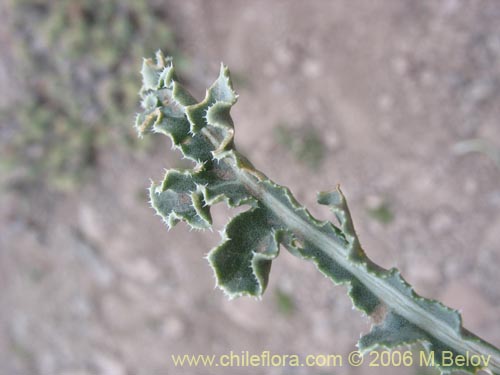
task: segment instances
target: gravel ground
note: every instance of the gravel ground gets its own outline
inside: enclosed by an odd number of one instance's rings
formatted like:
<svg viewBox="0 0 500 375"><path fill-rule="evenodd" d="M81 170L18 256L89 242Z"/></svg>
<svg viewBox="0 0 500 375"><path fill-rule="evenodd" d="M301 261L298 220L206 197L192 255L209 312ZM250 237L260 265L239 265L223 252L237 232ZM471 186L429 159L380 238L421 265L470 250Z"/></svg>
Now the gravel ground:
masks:
<svg viewBox="0 0 500 375"><path fill-rule="evenodd" d="M485 153L457 154L455 145L469 139L484 139L500 150L500 3L496 1L285 1L173 0L164 2L183 51L192 64L189 86L198 98L216 76L221 59L231 68L240 97L232 112L236 127L236 145L259 168L278 183L288 186L313 214L325 219L329 214L315 204L315 193L342 183L363 245L370 257L385 267L397 266L421 295L439 299L462 312L465 326L500 347L500 213L500 169ZM151 152L138 152L112 146L100 156L96 177L76 192L64 194L42 190L34 186L14 186L0 195L0 373L13 375L260 374L422 374L422 369L324 368L174 368L170 354L222 354L235 351L311 354L324 353L347 354L370 325L358 312L353 313L344 288L334 287L311 266L284 253L274 263L269 287L262 301L245 298L229 302L214 286L214 279L203 255L220 240L217 232L190 232L182 223L169 233L147 204L145 192L149 178L160 180L164 167L177 165L178 157L165 139ZM319 134L326 154L317 169L311 169L276 139L276 127L283 126L299 137L311 128ZM18 95L10 73L16 66L9 53L10 32L0 25L1 64L0 79L3 109ZM215 210L215 229L221 229L229 212L222 207ZM8 132L9 124L2 124L1 132Z"/></svg>

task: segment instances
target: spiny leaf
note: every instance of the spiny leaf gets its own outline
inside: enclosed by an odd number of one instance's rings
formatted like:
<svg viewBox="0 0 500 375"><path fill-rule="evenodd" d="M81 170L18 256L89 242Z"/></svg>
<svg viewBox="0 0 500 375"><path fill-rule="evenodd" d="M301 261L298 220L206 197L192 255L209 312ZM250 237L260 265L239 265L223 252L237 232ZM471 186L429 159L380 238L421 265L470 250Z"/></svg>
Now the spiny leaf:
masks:
<svg viewBox="0 0 500 375"><path fill-rule="evenodd" d="M209 210L205 203L202 192L203 188L197 184L195 176L189 172L182 172L170 169L167 173L161 186L156 186L152 184L150 191L151 204L170 228L182 219L192 227L198 229L204 229L210 227L211 223L211 218Z"/></svg>
<svg viewBox="0 0 500 375"><path fill-rule="evenodd" d="M332 192L322 192L318 194L317 200L319 204L328 205L336 217L340 224L340 228L345 238L348 245L347 248L349 252L348 257L354 260L363 260L365 256L354 228L354 226L346 200L339 186L337 186L336 190Z"/></svg>
<svg viewBox="0 0 500 375"><path fill-rule="evenodd" d="M500 351L463 328L459 313L435 301L418 296L396 269L387 270L378 266L367 257L361 246L344 196L338 187L334 192L318 194L318 202L329 206L337 219L339 227L328 221L319 221L299 204L287 188L277 185L256 169L235 149L233 140L234 132L230 111L237 99L226 67L221 66L219 77L207 91L205 99L198 103L176 80L171 60L158 53L156 62L146 59L142 70L144 85L140 92L144 111L137 116L136 128L141 135L150 132L167 134L171 139L174 147L180 150L185 157L195 162L194 169L187 171L169 170L162 184L153 184L150 190L152 206L170 227L182 220L193 228L202 229L211 226L210 206L223 201L231 207L247 205L249 209L231 219L223 231L221 244L210 251L207 258L214 271L217 285L231 297L243 295L261 296L267 286L271 263L278 256L280 244L294 255L312 261L320 271L335 283L347 285L350 298L357 309L371 317L374 323L372 330L359 340L358 347L364 352L380 346L391 348L421 341L427 350L434 353L435 364L443 373L455 369L473 372L478 368L488 366L495 374L500 374ZM443 357L446 353L482 355L485 361L476 365L453 364L447 367Z"/></svg>
<svg viewBox="0 0 500 375"><path fill-rule="evenodd" d="M210 263L215 271L219 286L231 297L245 294L260 296L267 285L271 262L278 254L279 248L279 232L269 228L271 219L264 208L256 207L237 216L226 226L224 233L225 239L223 243L211 251L208 257Z"/></svg>

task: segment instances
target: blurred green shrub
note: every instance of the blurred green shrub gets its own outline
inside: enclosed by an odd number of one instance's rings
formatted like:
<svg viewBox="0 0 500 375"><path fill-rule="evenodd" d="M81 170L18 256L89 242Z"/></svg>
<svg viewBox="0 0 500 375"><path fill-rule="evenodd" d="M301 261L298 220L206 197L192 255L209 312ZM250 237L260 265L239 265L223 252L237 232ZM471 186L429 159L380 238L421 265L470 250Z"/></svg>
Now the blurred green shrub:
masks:
<svg viewBox="0 0 500 375"><path fill-rule="evenodd" d="M49 1L21 0L11 2L13 30L18 41L16 53L19 64L16 68L24 78L23 87L26 94L21 104L7 116L16 127L14 141L9 143L7 162L10 167L22 171L21 177L45 182L49 186L61 189L70 189L87 177L97 162L99 153L112 136L129 144L135 142L135 135L129 129L138 102L136 88L140 83L138 60L143 56L151 55L158 48L165 49L178 60L173 34L166 20L166 8L148 0L93 0Z"/></svg>
<svg viewBox="0 0 500 375"><path fill-rule="evenodd" d="M292 295L289 293L285 291L280 288L277 288L275 292L276 302L277 307L280 312L284 315L288 316L293 314L295 312L296 308L294 300Z"/></svg>
<svg viewBox="0 0 500 375"><path fill-rule="evenodd" d="M370 217L383 224L390 224L394 219L394 214L389 203L386 201L382 201L382 202L375 206L376 207L368 208L368 210L367 210Z"/></svg>
<svg viewBox="0 0 500 375"><path fill-rule="evenodd" d="M280 124L274 128L274 136L277 143L288 150L296 159L314 170L318 170L322 163L326 152L326 148L318 132L313 127L305 126L297 128Z"/></svg>

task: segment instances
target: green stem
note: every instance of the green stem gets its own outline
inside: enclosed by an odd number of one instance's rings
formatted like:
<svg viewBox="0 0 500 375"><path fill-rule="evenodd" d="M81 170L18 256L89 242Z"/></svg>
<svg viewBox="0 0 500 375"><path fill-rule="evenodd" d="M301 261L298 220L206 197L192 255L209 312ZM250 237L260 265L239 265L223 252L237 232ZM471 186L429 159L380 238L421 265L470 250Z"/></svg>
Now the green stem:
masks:
<svg viewBox="0 0 500 375"><path fill-rule="evenodd" d="M330 237L318 230L315 226L298 216L270 193L256 176L262 176L260 172L240 168L235 166L231 166L234 172L255 198L280 217L289 229L300 238L306 239L322 250L324 254L339 264L354 275L370 290L388 306L406 319L446 344L453 349L462 354L468 353L486 356L490 356L489 367L495 374L500 374L500 351L492 345L468 331L467 336L473 340L464 340L459 333L438 319L430 312L421 307L412 299L406 296L379 277L366 271L366 264L350 262L347 257L348 249L335 238ZM240 157L239 153L235 152L236 158ZM296 252L290 252L296 256Z"/></svg>

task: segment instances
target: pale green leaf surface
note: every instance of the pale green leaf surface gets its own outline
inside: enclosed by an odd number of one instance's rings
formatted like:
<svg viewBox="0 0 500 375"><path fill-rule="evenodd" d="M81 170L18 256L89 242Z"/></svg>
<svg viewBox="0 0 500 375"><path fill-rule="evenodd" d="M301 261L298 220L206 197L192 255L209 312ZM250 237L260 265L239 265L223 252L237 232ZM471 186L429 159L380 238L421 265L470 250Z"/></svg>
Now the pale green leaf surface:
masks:
<svg viewBox="0 0 500 375"><path fill-rule="evenodd" d="M360 339L358 345L362 352L378 347L390 348L420 342L429 350L435 353L436 364L443 373L456 369L473 372L477 369L472 366L442 366L442 354L448 351L458 354L468 353L489 356L489 367L495 374L500 374L500 351L463 328L459 313L435 301L419 297L396 269L386 270L373 263L366 255L359 242L345 198L339 188L332 192L318 194L318 202L329 206L338 221L338 226L326 221L318 221L296 200L288 189L274 183L256 169L235 149L233 141L234 131L230 111L237 99L231 83L228 69L222 65L217 81L207 90L205 99L198 103L176 80L171 60L158 53L156 62L146 58L142 71L144 84L141 92L143 112L137 116L136 127L140 135L150 132L162 133L170 137L174 147L180 150L185 157L195 162L195 167L188 171L169 170L162 184L153 184L150 190L151 204L170 228L181 220L197 230L211 226L210 206L222 201L232 207L247 205L249 209L231 219L223 231L221 244L209 252L208 259L214 271L217 285L231 297L243 295L261 296L267 285L272 261L278 256L280 243L294 255L313 261L320 271L335 283L348 285L349 295L355 307L374 321L373 329Z"/></svg>

